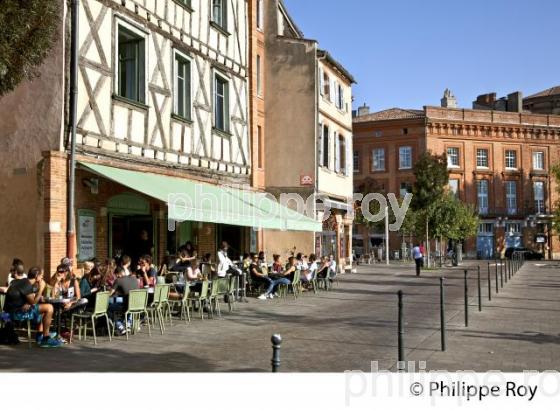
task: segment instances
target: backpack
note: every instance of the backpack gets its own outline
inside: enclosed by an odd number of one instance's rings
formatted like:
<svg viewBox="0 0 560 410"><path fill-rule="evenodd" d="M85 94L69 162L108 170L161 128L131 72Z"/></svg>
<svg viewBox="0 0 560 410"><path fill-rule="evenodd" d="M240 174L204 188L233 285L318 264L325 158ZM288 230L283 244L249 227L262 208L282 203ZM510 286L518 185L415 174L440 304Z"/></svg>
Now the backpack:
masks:
<svg viewBox="0 0 560 410"><path fill-rule="evenodd" d="M0 328L0 345L16 345L20 343L17 335L14 328L13 322L9 321L10 322L6 322L2 328Z"/></svg>

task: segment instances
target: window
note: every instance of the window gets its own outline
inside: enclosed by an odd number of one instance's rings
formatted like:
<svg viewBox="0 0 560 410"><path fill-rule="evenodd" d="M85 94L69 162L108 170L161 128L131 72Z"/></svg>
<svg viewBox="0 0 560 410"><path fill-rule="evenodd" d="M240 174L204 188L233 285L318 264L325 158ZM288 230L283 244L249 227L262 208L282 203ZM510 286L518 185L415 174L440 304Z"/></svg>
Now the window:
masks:
<svg viewBox="0 0 560 410"><path fill-rule="evenodd" d="M481 234L492 234L494 229L494 227L492 223L481 223L479 224L478 233Z"/></svg>
<svg viewBox="0 0 560 410"><path fill-rule="evenodd" d="M227 0L212 0L212 22L221 28L227 30Z"/></svg>
<svg viewBox="0 0 560 410"><path fill-rule="evenodd" d="M516 222L507 222L505 225L505 230L506 234L511 235L517 235L521 233L521 224Z"/></svg>
<svg viewBox="0 0 560 410"><path fill-rule="evenodd" d="M353 167L354 173L359 173L360 171L361 166L360 161L360 156L359 151L354 151L353 154Z"/></svg>
<svg viewBox="0 0 560 410"><path fill-rule="evenodd" d="M264 0L257 0L256 20L256 24L258 29L261 30L264 28Z"/></svg>
<svg viewBox="0 0 560 410"><path fill-rule="evenodd" d="M177 52L175 52L174 73L175 73L174 86L174 113L183 118L190 120L191 118L191 64L189 60Z"/></svg>
<svg viewBox="0 0 560 410"><path fill-rule="evenodd" d="M477 149L477 167L480 168L489 168L488 150L486 149Z"/></svg>
<svg viewBox="0 0 560 410"><path fill-rule="evenodd" d="M457 179L449 179L448 185L449 189L450 192L453 193L454 196L457 197L459 196L459 180Z"/></svg>
<svg viewBox="0 0 560 410"><path fill-rule="evenodd" d="M322 76L323 74L322 85L322 95L326 96L330 101L331 97L331 81L329 75L323 69Z"/></svg>
<svg viewBox="0 0 560 410"><path fill-rule="evenodd" d="M385 171L385 149L383 148L377 148L372 151L372 171Z"/></svg>
<svg viewBox="0 0 560 410"><path fill-rule="evenodd" d="M448 167L452 168L455 167L455 168L459 167L459 148L453 147L451 147L447 149L447 153Z"/></svg>
<svg viewBox="0 0 560 410"><path fill-rule="evenodd" d="M343 110L344 106L344 91L341 85L337 83L336 84L336 94L335 96L336 106L339 110Z"/></svg>
<svg viewBox="0 0 560 410"><path fill-rule="evenodd" d="M145 104L145 37L119 24L118 29L118 75L117 94L122 97Z"/></svg>
<svg viewBox="0 0 560 410"><path fill-rule="evenodd" d="M517 185L516 181L506 181L505 184L506 199L507 215L515 215L517 212Z"/></svg>
<svg viewBox="0 0 560 410"><path fill-rule="evenodd" d="M513 150L506 150L505 155L505 165L506 169L517 169L517 152Z"/></svg>
<svg viewBox="0 0 560 410"><path fill-rule="evenodd" d="M483 215L488 213L489 200L488 196L489 192L489 185L488 180L477 180L477 187L478 209L479 213Z"/></svg>
<svg viewBox="0 0 560 410"><path fill-rule="evenodd" d="M537 181L533 183L533 188L535 208L535 213L540 214L544 214L546 210L545 207L545 189L543 181Z"/></svg>
<svg viewBox="0 0 560 410"><path fill-rule="evenodd" d="M263 137L262 128L259 124L259 126L257 126L257 133L258 153L258 167L259 169L263 169L264 157L264 142Z"/></svg>
<svg viewBox="0 0 560 410"><path fill-rule="evenodd" d="M402 130L402 134L404 135L408 135L408 128L403 128Z"/></svg>
<svg viewBox="0 0 560 410"><path fill-rule="evenodd" d="M344 136L340 135L338 137L339 141L338 146L339 165L339 169L336 171L341 173L346 174L346 141Z"/></svg>
<svg viewBox="0 0 560 410"><path fill-rule="evenodd" d="M381 137L383 136L383 132L379 130L377 131L375 131L374 134L375 137Z"/></svg>
<svg viewBox="0 0 560 410"><path fill-rule="evenodd" d="M404 146L406 147L400 147L399 150L399 169L411 169L412 167L412 148L408 146Z"/></svg>
<svg viewBox="0 0 560 410"><path fill-rule="evenodd" d="M262 69L261 56L257 54L256 59L256 67L257 87L257 94L258 96L262 96Z"/></svg>
<svg viewBox="0 0 560 410"><path fill-rule="evenodd" d="M190 9L191 7L192 9L192 1L190 0L174 0L177 2L185 6Z"/></svg>
<svg viewBox="0 0 560 410"><path fill-rule="evenodd" d="M322 155L323 153L322 162L322 166L328 168L329 166L329 155L330 139L330 135L329 128L326 124L323 127L323 150Z"/></svg>
<svg viewBox="0 0 560 410"><path fill-rule="evenodd" d="M214 112L215 128L225 132L229 132L229 84L227 80L220 75L216 74L215 77L215 93L214 104L215 102Z"/></svg>
<svg viewBox="0 0 560 410"><path fill-rule="evenodd" d="M532 159L533 157L533 169L536 170L544 170L544 152L540 151L536 151L538 152L533 152Z"/></svg>

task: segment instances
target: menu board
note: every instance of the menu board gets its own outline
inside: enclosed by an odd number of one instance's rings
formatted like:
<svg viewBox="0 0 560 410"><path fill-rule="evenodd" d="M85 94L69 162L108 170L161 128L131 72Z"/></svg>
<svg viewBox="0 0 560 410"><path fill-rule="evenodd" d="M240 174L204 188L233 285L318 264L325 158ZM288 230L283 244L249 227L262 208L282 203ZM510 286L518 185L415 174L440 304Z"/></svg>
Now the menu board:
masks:
<svg viewBox="0 0 560 410"><path fill-rule="evenodd" d="M96 222L96 217L94 211L84 210L78 210L78 230L77 235L78 257L78 261L86 261L95 258L96 254L96 238L95 234Z"/></svg>

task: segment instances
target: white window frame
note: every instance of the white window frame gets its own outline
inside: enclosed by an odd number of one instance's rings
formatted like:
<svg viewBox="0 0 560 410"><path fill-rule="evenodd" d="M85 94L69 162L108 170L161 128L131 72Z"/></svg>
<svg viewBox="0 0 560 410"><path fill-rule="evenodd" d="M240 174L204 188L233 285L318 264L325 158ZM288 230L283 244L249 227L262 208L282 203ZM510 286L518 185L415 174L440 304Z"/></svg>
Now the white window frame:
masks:
<svg viewBox="0 0 560 410"><path fill-rule="evenodd" d="M447 148L448 168L459 168L460 166L460 149L457 147L449 147ZM450 150L455 150L457 154L450 155ZM453 163L453 158L455 158L457 163Z"/></svg>
<svg viewBox="0 0 560 410"><path fill-rule="evenodd" d="M115 16L115 22L116 24L114 36L115 47L114 54L114 73L113 90L114 94L122 98L127 98L119 96L119 83L120 79L119 72L119 28L121 26L139 36L144 38L144 91L143 102L137 102L141 104L148 105L148 78L149 58L148 47L149 33L132 23L131 23L120 16Z"/></svg>
<svg viewBox="0 0 560 410"><path fill-rule="evenodd" d="M476 168L481 169L489 169L490 162L489 159L489 150L486 148L477 148L476 151ZM479 165L479 161L482 162L482 160L485 160L486 165ZM482 151L486 153L485 157L478 155L482 153Z"/></svg>
<svg viewBox="0 0 560 410"><path fill-rule="evenodd" d="M372 151L372 165L371 167L373 172L386 171L386 152L385 148L374 148Z"/></svg>
<svg viewBox="0 0 560 410"><path fill-rule="evenodd" d="M359 173L361 169L361 160L360 151L358 150L354 150L353 153L353 158L352 162L353 166L353 173Z"/></svg>
<svg viewBox="0 0 560 410"><path fill-rule="evenodd" d="M227 32L229 11L227 5L227 0L220 0L221 4L221 14L220 18L221 22L220 23L216 21L214 10L214 1L216 0L212 0L210 4L211 8L211 22L213 23L222 29L226 31Z"/></svg>
<svg viewBox="0 0 560 410"><path fill-rule="evenodd" d="M533 195L535 207L535 213L540 214L545 214L546 202L545 204L546 196L545 189L546 189L544 181L533 181ZM541 186L541 190L537 190L537 186Z"/></svg>
<svg viewBox="0 0 560 410"><path fill-rule="evenodd" d="M532 164L533 170L536 170L541 171L545 170L545 152L543 151L533 151L532 156ZM540 160L540 165L539 163Z"/></svg>
<svg viewBox="0 0 560 410"><path fill-rule="evenodd" d="M322 123L321 126L321 134L322 138L321 143L322 144L321 149L321 166L324 168L330 169L330 163L331 165L330 156L331 151L330 140L331 131L329 125ZM325 146L327 147L327 151L325 153ZM326 164L324 163L326 158ZM326 135L325 133L326 130Z"/></svg>
<svg viewBox="0 0 560 410"><path fill-rule="evenodd" d="M505 186L504 187L506 198L506 211L508 215L513 215L517 214L517 181L505 181ZM512 189L513 186L513 191Z"/></svg>
<svg viewBox="0 0 560 410"><path fill-rule="evenodd" d="M261 55L257 53L256 58L256 70L257 96L262 98L263 94L263 83L262 74L263 70L262 63L263 60Z"/></svg>
<svg viewBox="0 0 560 410"><path fill-rule="evenodd" d="M263 31L264 29L264 0L257 0L256 9L256 26L259 31Z"/></svg>
<svg viewBox="0 0 560 410"><path fill-rule="evenodd" d="M505 152L504 156L505 168L508 170L517 170L518 168L518 158L517 151L508 149ZM511 166L512 164L511 165L512 160L514 166ZM513 154L513 156L510 155Z"/></svg>
<svg viewBox="0 0 560 410"><path fill-rule="evenodd" d="M187 120L192 121L193 96L193 59L186 54L176 49L173 49L172 56L172 65L173 69L172 73L173 77L173 113ZM178 102L177 98L178 94L178 80L177 75L178 67L177 56L189 62L190 66L189 73L189 98L188 117L183 116L178 113Z"/></svg>
<svg viewBox="0 0 560 410"><path fill-rule="evenodd" d="M212 87L213 91L212 97L213 111L212 115L213 117L213 126L216 130L227 133L230 133L231 127L231 112L230 108L231 92L231 79L225 74L217 70L213 70L213 83ZM226 105L227 111L224 119L225 123L225 129L221 129L216 126L216 115L217 83L218 77L222 80L227 83L227 95L224 101Z"/></svg>
<svg viewBox="0 0 560 410"><path fill-rule="evenodd" d="M413 169L412 168L412 147L410 146L400 146L399 149L399 170ZM405 163L405 159L408 159L407 163ZM408 152L408 154L405 153Z"/></svg>
<svg viewBox="0 0 560 410"><path fill-rule="evenodd" d="M489 181L485 179L476 181L477 195L477 204L478 212L482 215L488 214L489 210ZM484 186L486 191L480 189Z"/></svg>
<svg viewBox="0 0 560 410"><path fill-rule="evenodd" d="M511 236L519 236L521 233L521 223L517 222L506 222L505 227L505 231L506 235Z"/></svg>
<svg viewBox="0 0 560 410"><path fill-rule="evenodd" d="M450 178L448 182L448 186L450 191L454 196L458 197L459 195L460 184L460 180L455 178ZM452 184L452 181L456 182L456 186L455 188Z"/></svg>

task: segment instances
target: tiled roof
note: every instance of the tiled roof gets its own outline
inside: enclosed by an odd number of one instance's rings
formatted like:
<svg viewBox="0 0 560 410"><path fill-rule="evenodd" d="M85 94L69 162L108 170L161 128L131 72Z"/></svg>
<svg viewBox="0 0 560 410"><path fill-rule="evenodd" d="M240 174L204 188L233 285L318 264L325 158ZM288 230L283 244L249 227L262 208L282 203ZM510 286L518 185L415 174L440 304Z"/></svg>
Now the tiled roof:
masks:
<svg viewBox="0 0 560 410"><path fill-rule="evenodd" d="M409 119L424 118L425 114L423 110L394 108L389 109L373 113L356 117L352 121L356 123L362 122L379 121L390 120L405 119Z"/></svg>
<svg viewBox="0 0 560 410"><path fill-rule="evenodd" d="M550 88L527 97L524 99L530 99L542 97L546 97L556 95L560 95L560 86L557 86Z"/></svg>

